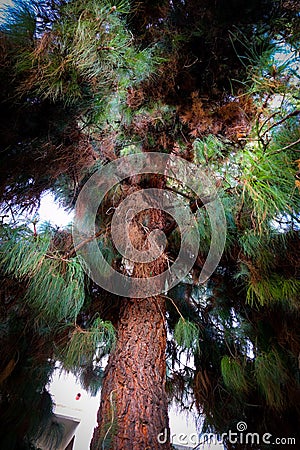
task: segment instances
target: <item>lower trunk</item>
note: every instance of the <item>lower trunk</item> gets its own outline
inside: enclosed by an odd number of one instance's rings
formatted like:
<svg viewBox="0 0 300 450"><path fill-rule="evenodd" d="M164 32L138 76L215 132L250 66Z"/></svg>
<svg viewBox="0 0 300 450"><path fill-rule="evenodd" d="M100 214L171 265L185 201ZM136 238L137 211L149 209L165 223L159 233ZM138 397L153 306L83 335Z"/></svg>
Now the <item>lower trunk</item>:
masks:
<svg viewBox="0 0 300 450"><path fill-rule="evenodd" d="M125 299L121 307L117 330L118 339L115 351L111 355L106 370L102 390L101 402L98 414L98 426L95 430L91 444L91 450L142 450L171 449L169 442L165 442L165 436L169 435L167 402L165 390L166 369L165 354L166 346L165 311L164 299L160 297L142 299Z"/></svg>

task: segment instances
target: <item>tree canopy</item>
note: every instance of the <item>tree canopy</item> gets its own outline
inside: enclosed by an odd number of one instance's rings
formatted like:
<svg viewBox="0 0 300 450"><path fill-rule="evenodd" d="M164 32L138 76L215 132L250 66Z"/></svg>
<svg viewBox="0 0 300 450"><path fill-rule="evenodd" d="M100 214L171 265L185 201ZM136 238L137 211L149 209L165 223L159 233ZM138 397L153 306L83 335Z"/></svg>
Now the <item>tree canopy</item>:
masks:
<svg viewBox="0 0 300 450"><path fill-rule="evenodd" d="M130 343L148 338L140 329L142 321L133 320L134 308L153 317L153 348L159 347L166 369L157 361L164 390L158 392L184 408L195 406L204 419L201 432L228 433L243 419L251 432L299 439L299 370L300 338L299 327L300 245L299 236L300 110L299 95L300 33L298 1L236 0L139 1L75 0L19 0L4 10L0 30L0 77L2 81L0 96L0 191L3 214L37 210L42 193L51 190L65 208L72 210L86 181L101 168L121 157L141 153L158 152L183 158L210 173L225 211L227 230L225 250L216 270L205 283L199 283L199 276L210 249L211 231L207 209L185 186L158 175L124 179L119 188L109 192L97 214L97 242L107 261L119 272L124 271L124 262L109 233L113 214L106 213L121 204L129 193L148 187L161 187L184 199L197 219L199 250L193 268L177 285L157 298L157 312L147 304L148 299L127 301L106 291L88 277L74 247L70 228L58 229L47 224L35 224L34 229L15 220L3 221L0 230L1 287L0 318L1 349L0 368L0 439L8 449L33 448L42 431L49 430L49 439L59 439L60 432L53 418L51 397L46 389L57 361L79 377L84 387L94 393L111 374L118 354L125 352L126 334ZM148 229L161 228L168 238L163 261L147 266L144 275L175 261L181 244L180 232L174 222L155 212L149 218ZM91 448L120 448L114 439L119 430L111 417L106 427L95 433ZM106 385L102 388L112 415L120 425L118 395ZM227 442L228 449L264 448L260 445ZM104 376L102 360L109 353L110 360ZM122 383L129 386L135 374L128 375Z"/></svg>

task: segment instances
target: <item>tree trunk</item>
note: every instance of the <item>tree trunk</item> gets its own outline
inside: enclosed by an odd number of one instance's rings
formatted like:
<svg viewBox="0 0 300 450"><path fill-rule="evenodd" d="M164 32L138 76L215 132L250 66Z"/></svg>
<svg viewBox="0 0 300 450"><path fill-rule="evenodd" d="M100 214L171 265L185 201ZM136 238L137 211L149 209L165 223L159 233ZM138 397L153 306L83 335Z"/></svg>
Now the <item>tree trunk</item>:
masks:
<svg viewBox="0 0 300 450"><path fill-rule="evenodd" d="M169 436L167 400L165 391L166 369L165 355L166 347L165 310L165 300L161 297L142 299L125 299L121 308L117 331L118 341L115 349L109 359L104 378L100 407L98 413L98 426L95 430L91 444L91 450L109 449L114 450L142 450L171 449L170 445L164 437Z"/></svg>
<svg viewBox="0 0 300 450"><path fill-rule="evenodd" d="M117 341L116 348L109 359L104 378L100 407L98 413L98 426L95 430L91 444L91 450L146 450L171 449L170 445L165 436L169 437L168 414L168 407L165 389L166 375L166 351L165 300L163 296L157 296L146 298L125 298L121 304L117 329ZM138 214L132 222L129 231L130 238L134 246L138 249L147 249L147 234L155 229L164 229L165 225L164 213L160 209L147 209L146 201L144 211ZM141 278L154 276L163 272L167 266L167 256L163 253L156 260L148 263L135 263L133 273L133 277ZM152 185L159 185L160 181L159 177L153 177ZM151 197L148 204L155 208L155 200ZM147 221L147 233L142 225L143 220Z"/></svg>

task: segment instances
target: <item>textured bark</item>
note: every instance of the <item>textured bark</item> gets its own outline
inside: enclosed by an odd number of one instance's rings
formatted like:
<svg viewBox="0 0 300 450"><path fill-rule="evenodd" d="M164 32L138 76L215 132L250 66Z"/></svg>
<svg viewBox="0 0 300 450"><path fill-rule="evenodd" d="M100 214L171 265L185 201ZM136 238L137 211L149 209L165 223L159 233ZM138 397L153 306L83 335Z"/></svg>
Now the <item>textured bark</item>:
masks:
<svg viewBox="0 0 300 450"><path fill-rule="evenodd" d="M165 389L166 375L166 359L165 299L161 296L157 297L124 299L121 303L117 325L117 342L115 350L111 355L106 370L102 390L101 402L98 414L98 426L95 430L91 444L91 450L109 449L114 450L154 450L163 449L167 450L171 448L168 442L162 444L165 433L169 436L168 415L168 407ZM138 249L147 249L147 235L154 229L164 229L165 225L164 213L158 209L147 210L147 201L144 210L132 222L129 232L130 238L134 246ZM163 253L156 260L148 263L136 263L133 272L133 277L141 278L154 276L163 272L167 267L167 256ZM162 184L159 177L154 177L150 184L158 187ZM151 199L151 205L155 209L155 200ZM140 225L146 220L147 228ZM158 439L160 433L164 434ZM137 296L137 291L132 294Z"/></svg>
<svg viewBox="0 0 300 450"><path fill-rule="evenodd" d="M118 338L116 349L110 357L106 370L103 384L101 402L98 414L98 426L95 430L91 444L91 450L109 449L116 450L143 450L170 449L170 443L160 444L157 437L163 431L168 428L168 413L165 389L166 369L165 357L166 341L166 332L164 320L165 309L163 297L142 299L124 299L124 303L121 307L120 316L117 330Z"/></svg>

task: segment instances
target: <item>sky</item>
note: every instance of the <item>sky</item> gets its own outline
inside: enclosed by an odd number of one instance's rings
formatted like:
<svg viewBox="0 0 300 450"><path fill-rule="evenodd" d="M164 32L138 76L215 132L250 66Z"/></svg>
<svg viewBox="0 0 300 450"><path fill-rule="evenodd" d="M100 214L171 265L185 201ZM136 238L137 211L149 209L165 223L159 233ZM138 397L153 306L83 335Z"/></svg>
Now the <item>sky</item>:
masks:
<svg viewBox="0 0 300 450"><path fill-rule="evenodd" d="M45 193L42 197L38 214L40 218L40 221L49 221L52 225L56 225L60 227L64 227L71 222L73 218L73 214L67 212L56 203L55 203L53 194L49 193Z"/></svg>

